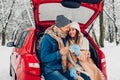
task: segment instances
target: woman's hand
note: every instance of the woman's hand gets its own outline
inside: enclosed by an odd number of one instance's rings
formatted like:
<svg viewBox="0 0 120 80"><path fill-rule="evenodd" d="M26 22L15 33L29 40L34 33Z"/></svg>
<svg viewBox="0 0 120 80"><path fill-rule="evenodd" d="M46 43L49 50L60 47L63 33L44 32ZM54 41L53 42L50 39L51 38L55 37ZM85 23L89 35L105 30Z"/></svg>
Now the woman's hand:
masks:
<svg viewBox="0 0 120 80"><path fill-rule="evenodd" d="M79 58L78 59L82 61L86 61L90 56L90 52L87 50L82 50L80 51L81 55L77 57Z"/></svg>
<svg viewBox="0 0 120 80"><path fill-rule="evenodd" d="M83 51L80 51L81 55L77 57L80 61L85 61L87 58L86 53L85 55Z"/></svg>
<svg viewBox="0 0 120 80"><path fill-rule="evenodd" d="M88 57L91 57L90 51L87 50L87 53Z"/></svg>

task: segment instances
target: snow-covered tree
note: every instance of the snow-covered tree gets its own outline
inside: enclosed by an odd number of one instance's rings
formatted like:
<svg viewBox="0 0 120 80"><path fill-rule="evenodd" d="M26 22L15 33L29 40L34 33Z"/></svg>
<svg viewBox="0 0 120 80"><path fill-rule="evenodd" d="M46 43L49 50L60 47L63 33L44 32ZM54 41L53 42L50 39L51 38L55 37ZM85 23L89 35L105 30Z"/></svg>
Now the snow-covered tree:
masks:
<svg viewBox="0 0 120 80"><path fill-rule="evenodd" d="M104 23L106 30L106 38L108 41L112 43L112 42L116 42L116 45L118 45L119 41L120 36L119 38L118 35L120 31L119 32L119 27L120 23L117 22L120 20L120 17L119 19L120 15L118 15L119 10L120 12L119 8L120 6L117 6L120 2L119 0L105 0L104 11L105 15L104 13Z"/></svg>
<svg viewBox="0 0 120 80"><path fill-rule="evenodd" d="M0 15L1 13L0 18L0 24L1 22L0 29L0 33L1 31L0 36L1 37L3 38L1 38L2 40L2 45L5 45L6 38L7 40L12 39L14 38L12 36L16 35L17 37L17 34L14 32L18 32L18 34L24 29L24 28L33 26L34 27L33 12L32 12L33 10L32 9L30 0L23 0L25 1L17 0L0 0ZM1 36L3 35L3 37Z"/></svg>

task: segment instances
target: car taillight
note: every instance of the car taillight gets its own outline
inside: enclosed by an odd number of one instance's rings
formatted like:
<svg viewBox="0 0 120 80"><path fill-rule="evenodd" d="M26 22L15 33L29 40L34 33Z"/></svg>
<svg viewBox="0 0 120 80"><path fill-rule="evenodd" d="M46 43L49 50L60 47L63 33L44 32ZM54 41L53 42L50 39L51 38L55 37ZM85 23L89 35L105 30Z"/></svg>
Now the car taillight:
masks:
<svg viewBox="0 0 120 80"><path fill-rule="evenodd" d="M40 75L40 66L38 61L35 57L35 56L29 54L24 56L23 64L23 68L26 73L33 75Z"/></svg>
<svg viewBox="0 0 120 80"><path fill-rule="evenodd" d="M28 63L29 67L34 68L40 68L39 64L37 63Z"/></svg>
<svg viewBox="0 0 120 80"><path fill-rule="evenodd" d="M34 75L40 75L40 68L39 63L28 63L28 68L25 69L27 69L26 72L31 74Z"/></svg>

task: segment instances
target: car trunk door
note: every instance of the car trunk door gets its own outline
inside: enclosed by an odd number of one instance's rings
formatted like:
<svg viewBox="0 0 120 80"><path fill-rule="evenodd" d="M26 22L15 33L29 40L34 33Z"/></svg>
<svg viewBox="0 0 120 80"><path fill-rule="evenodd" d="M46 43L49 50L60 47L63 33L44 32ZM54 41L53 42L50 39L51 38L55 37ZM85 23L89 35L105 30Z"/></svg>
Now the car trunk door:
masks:
<svg viewBox="0 0 120 80"><path fill-rule="evenodd" d="M104 1L102 0L76 0L78 3L79 1L80 7L76 8L67 8L61 5L62 0L32 0L33 6L34 17L36 26L36 30L44 30L48 27L54 24L55 22L55 20L57 15L61 15L61 14L65 16L73 21L77 21L80 25L80 28L85 30L85 29L89 27L92 22L96 19L101 12L103 8L103 5ZM68 1L70 0L66 0Z"/></svg>

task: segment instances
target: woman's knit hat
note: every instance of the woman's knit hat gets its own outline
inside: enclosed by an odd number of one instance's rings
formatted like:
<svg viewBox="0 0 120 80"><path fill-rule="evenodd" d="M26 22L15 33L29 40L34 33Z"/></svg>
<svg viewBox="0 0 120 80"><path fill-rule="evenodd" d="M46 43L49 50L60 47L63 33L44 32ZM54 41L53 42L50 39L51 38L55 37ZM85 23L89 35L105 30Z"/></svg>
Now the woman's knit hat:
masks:
<svg viewBox="0 0 120 80"><path fill-rule="evenodd" d="M58 28L63 27L71 23L71 20L70 20L63 15L58 15L56 19L55 24Z"/></svg>
<svg viewBox="0 0 120 80"><path fill-rule="evenodd" d="M76 22L72 22L70 25L70 27L77 29L80 33L81 32L79 24Z"/></svg>
<svg viewBox="0 0 120 80"><path fill-rule="evenodd" d="M77 29L80 33L81 35L80 42L79 46L80 44L80 49L90 50L89 49L89 40L88 42L87 38L83 37L83 33L82 35L79 24L76 22L72 22L70 25L70 27Z"/></svg>

